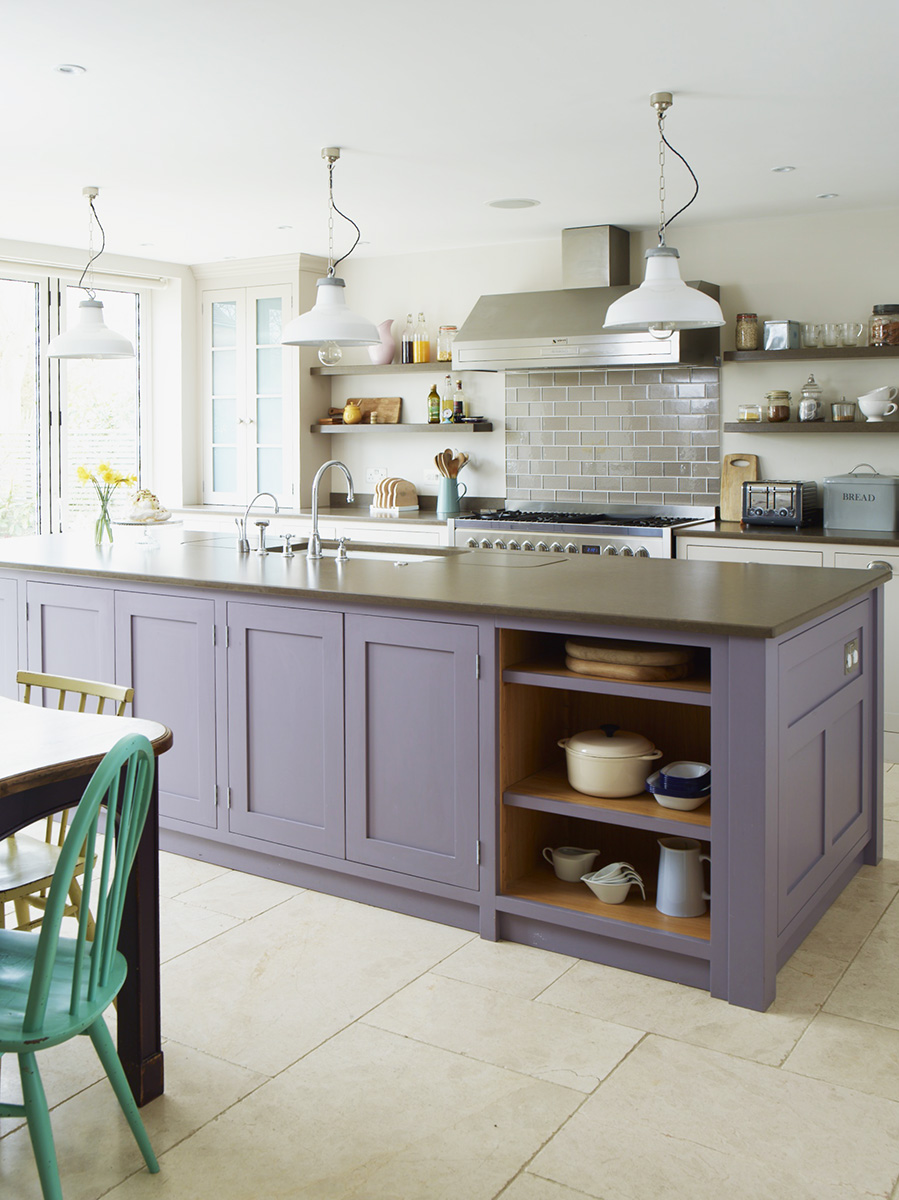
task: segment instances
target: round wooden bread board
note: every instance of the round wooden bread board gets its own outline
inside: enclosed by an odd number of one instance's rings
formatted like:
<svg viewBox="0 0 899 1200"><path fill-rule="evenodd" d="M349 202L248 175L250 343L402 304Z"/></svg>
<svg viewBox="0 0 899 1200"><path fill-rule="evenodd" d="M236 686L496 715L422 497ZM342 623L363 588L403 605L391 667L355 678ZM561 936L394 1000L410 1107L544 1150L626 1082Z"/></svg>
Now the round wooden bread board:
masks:
<svg viewBox="0 0 899 1200"><path fill-rule="evenodd" d="M573 658L590 661L648 666L668 666L690 663L690 650L649 643L631 642L613 639L593 638L584 639L568 639L565 643L566 654Z"/></svg>
<svg viewBox="0 0 899 1200"><path fill-rule="evenodd" d="M659 666L604 662L593 660L580 659L569 656L566 659L566 667L573 672L593 677L624 681L665 682L685 677L689 671L689 667L685 662L669 666Z"/></svg>

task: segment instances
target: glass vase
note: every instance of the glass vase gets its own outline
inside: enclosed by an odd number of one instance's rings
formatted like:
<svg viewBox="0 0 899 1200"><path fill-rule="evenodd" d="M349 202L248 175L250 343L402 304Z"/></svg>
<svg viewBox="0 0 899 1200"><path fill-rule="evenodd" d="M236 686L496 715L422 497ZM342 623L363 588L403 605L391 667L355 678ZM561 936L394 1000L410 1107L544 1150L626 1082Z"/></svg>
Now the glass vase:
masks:
<svg viewBox="0 0 899 1200"><path fill-rule="evenodd" d="M95 522L95 545L99 546L103 543L104 533L108 537L109 543L113 542L113 534L111 522L109 514L109 499L100 498L100 511Z"/></svg>

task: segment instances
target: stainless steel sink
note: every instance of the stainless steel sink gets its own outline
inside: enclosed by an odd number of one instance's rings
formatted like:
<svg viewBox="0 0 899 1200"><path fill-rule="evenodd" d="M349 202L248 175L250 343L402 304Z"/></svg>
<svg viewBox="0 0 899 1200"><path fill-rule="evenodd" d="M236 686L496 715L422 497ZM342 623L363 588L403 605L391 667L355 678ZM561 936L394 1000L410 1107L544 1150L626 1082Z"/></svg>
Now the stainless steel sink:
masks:
<svg viewBox="0 0 899 1200"><path fill-rule="evenodd" d="M349 543L346 547L346 561L359 560L400 562L404 565L411 563L432 562L448 556L446 552L430 552L418 547L386 546L382 548L373 548L369 545L364 548L357 548ZM338 561L339 547L334 543L323 543L322 552L323 556L322 560ZM308 539L304 538L292 543L291 547L297 556L304 556L308 545ZM284 553L283 541L280 545L272 545L268 547L270 553Z"/></svg>

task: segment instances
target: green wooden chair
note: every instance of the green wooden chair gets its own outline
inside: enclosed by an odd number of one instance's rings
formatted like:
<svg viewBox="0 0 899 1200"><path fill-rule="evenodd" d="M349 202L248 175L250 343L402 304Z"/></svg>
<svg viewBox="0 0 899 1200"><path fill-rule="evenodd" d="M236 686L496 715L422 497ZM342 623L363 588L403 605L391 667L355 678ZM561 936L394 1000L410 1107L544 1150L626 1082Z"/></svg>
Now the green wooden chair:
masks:
<svg viewBox="0 0 899 1200"><path fill-rule="evenodd" d="M45 1200L63 1200L47 1102L37 1066L37 1053L81 1034L89 1035L151 1173L160 1170L102 1013L114 999L126 979L127 965L117 946L127 883L149 804L156 762L148 739L134 733L121 739L100 762L75 812L55 870L39 932L0 929L0 1054L17 1054L24 1104L0 1103L0 1116L22 1116L26 1118ZM93 941L87 937L87 905L81 906L76 937L61 937L60 930L72 878L81 863L84 869L84 893L89 892L94 871L98 870L99 886ZM100 807L105 800L108 813L102 849L96 847Z"/></svg>

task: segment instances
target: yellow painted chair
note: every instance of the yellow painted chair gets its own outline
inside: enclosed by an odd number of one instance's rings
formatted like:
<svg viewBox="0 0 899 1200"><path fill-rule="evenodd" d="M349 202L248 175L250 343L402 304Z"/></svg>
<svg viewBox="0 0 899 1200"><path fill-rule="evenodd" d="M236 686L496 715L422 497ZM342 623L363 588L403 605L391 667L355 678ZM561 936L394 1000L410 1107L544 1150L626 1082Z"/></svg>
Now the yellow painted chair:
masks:
<svg viewBox="0 0 899 1200"><path fill-rule="evenodd" d="M47 817L44 839L23 832L0 841L0 928L5 928L5 912L7 901L14 904L16 920L14 927L24 931L34 929L41 924L46 906L48 891L58 862L65 836L69 813L65 811ZM24 703L31 703L33 689L50 689L59 693L57 708L64 709L68 697L78 697L77 712L87 712L87 701L91 698L90 710L103 715L106 704L110 703L110 715L123 716L127 704L133 700L133 689L112 684L19 670L16 677L17 683L24 686ZM64 915L78 917L82 902L82 891L78 879L84 874L84 863L80 861L72 877L68 903ZM87 916L88 938L93 939L94 922L88 909Z"/></svg>

